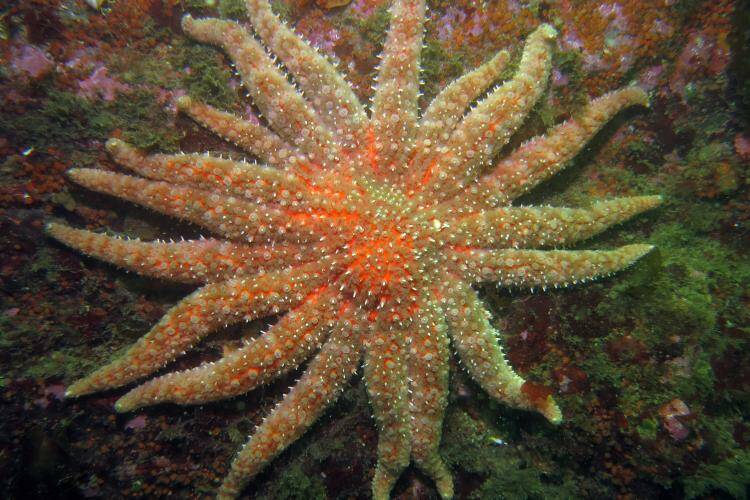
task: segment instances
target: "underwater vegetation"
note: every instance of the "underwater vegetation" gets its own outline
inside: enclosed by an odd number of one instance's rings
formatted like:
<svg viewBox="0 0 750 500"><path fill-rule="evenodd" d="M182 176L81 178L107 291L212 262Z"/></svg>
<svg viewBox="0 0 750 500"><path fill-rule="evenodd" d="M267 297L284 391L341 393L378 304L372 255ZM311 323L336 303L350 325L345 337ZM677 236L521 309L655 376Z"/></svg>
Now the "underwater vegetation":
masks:
<svg viewBox="0 0 750 500"><path fill-rule="evenodd" d="M452 359L439 455L453 478L457 498L638 497L743 497L747 495L748 443L748 227L747 163L750 158L747 71L740 58L747 55L748 18L733 2L676 1L653 7L626 0L610 2L428 2L419 103L422 113L447 84L491 59L498 49L508 49L509 62L499 81L512 81L523 59L519 43L545 22L559 33L549 52L550 85L502 150L501 158L558 123L578 119L590 99L634 83L649 93L650 107L622 112L599 133L562 173L520 198L514 206L589 206L598 199L660 193L664 206L585 242L585 249L614 248L646 242L657 247L633 267L606 280L555 290L507 290L490 283L476 288L512 367L544 398L554 396L564 419L559 426L496 402ZM194 287L134 275L77 254L43 235L50 218L98 232L137 236L144 240L200 237L202 230L75 186L66 179L68 169L96 167L113 176L123 172L103 148L111 136L149 153L222 151L241 160L243 151L211 134L177 111L175 103L201 102L242 116L267 115L248 98L223 53L188 39L179 26L184 13L247 21L243 2L138 2L105 2L98 11L85 2L12 2L0 10L2 111L0 118L0 218L2 304L0 308L1 377L0 462L3 495L136 497L161 495L212 496L227 473L233 455L304 371L297 369L259 390L222 402L186 407L159 405L119 415L112 406L125 393L115 390L70 401L63 396L71 384L122 353ZM378 425L370 416L365 369L301 439L280 455L244 490L262 498L368 497L376 469ZM390 20L388 2L357 0L339 7L323 2L275 1L272 8L323 53L337 60L358 101L367 102ZM205 340L170 367L183 371L243 349L237 335L265 331L269 323L258 319L241 331L231 327ZM392 488L393 498L434 497L438 493L429 476L409 467Z"/></svg>

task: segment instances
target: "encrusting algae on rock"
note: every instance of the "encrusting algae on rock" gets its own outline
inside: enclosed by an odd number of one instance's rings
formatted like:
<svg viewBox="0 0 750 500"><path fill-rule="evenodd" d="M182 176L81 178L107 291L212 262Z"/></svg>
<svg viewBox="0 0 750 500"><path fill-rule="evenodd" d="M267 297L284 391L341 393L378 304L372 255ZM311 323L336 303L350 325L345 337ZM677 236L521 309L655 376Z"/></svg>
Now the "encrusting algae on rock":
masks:
<svg viewBox="0 0 750 500"><path fill-rule="evenodd" d="M188 405L226 399L249 391L310 360L298 382L260 425L237 455L218 493L221 498L237 497L251 478L307 429L337 397L361 363L379 434L373 497L384 500L410 460L434 480L442 498L453 497L453 480L438 451L448 393L450 341L465 369L490 396L511 406L539 412L555 424L563 417L552 397L534 390L508 365L487 312L471 284L493 281L507 287L546 288L585 282L624 269L653 248L637 243L612 250L561 250L660 204L660 196L639 196L598 202L586 208L512 206L513 200L561 170L616 113L630 105L647 105L646 93L635 87L620 89L592 101L574 117L496 160L547 87L556 30L545 23L528 36L515 77L493 88L509 58L504 52L447 86L420 116L420 55L426 6L424 0L396 0L369 113L334 66L279 21L266 0L247 0L247 9L254 34L232 20L182 18L183 30L194 39L222 47L232 59L266 123L251 122L183 96L177 103L181 112L260 159L259 165L199 154L148 155L116 138L106 144L113 158L138 176L87 169L72 169L69 176L79 184L200 225L218 237L184 242L147 242L113 237L51 223L48 234L78 250L141 274L202 285L175 306L125 354L69 387L66 396L75 397L129 384L153 374L220 327L284 313L269 330L219 360L152 379L130 390L115 405L122 412L166 401ZM281 59L288 76L266 51Z"/></svg>

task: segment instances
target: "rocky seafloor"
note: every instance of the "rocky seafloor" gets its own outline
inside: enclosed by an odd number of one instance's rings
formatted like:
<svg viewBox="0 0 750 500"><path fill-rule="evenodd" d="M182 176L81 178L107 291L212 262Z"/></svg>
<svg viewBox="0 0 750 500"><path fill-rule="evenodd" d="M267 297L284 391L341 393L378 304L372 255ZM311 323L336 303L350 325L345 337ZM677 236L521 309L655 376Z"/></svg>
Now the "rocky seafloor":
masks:
<svg viewBox="0 0 750 500"><path fill-rule="evenodd" d="M650 91L652 107L626 111L604 129L564 173L520 201L575 205L614 195L663 194L664 206L600 236L585 246L600 248L635 242L651 242L659 248L628 271L592 284L547 292L506 291L489 285L481 290L503 335L511 364L526 377L554 392L566 419L556 428L539 417L494 403L456 366L451 379L451 399L441 449L454 474L457 498L747 498L750 481L750 342L749 301L750 11L743 2L690 0L472 1L431 1L423 61L425 104L447 83L507 47L517 58L523 38L542 21L552 23L560 32L549 90L513 143L517 143L570 116L588 98L633 82ZM64 387L101 364L140 336L190 288L135 276L81 255L45 237L43 227L50 220L150 239L197 235L199 230L70 184L63 173L72 166L117 169L103 149L104 140L115 135L151 151L237 151L175 112L174 99L185 94L239 113L252 109L222 52L188 40L178 27L183 13L244 19L243 1L151 0L92 2L66 0L28 0L0 4L0 497L14 498L210 497L227 470L233 454L298 374L233 400L190 408L165 405L117 415L112 404L124 391L113 391L70 401L63 399ZM249 485L254 499L369 498L377 435L361 379L357 379L322 419ZM388 21L386 0L322 1L276 0L273 7L312 43L337 60L361 98L367 100ZM433 485L413 468L394 487L394 498L437 498ZM217 356L234 331L215 334L175 366L186 367Z"/></svg>

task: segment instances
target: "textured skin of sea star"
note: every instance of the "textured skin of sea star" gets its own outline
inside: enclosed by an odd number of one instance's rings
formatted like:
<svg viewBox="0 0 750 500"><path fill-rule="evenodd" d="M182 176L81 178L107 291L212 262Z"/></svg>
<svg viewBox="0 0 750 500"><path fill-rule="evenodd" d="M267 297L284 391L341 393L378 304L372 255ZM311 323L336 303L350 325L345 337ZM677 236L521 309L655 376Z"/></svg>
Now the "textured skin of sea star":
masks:
<svg viewBox="0 0 750 500"><path fill-rule="evenodd" d="M421 114L418 109L420 54L425 14L425 0L395 0L371 108L368 112L333 66L277 19L266 0L246 1L253 33L231 20L183 18L183 29L193 39L222 47L234 63L265 122L249 121L185 97L178 101L181 112L257 157L261 163L246 163L205 155L147 155L114 138L106 144L113 159L137 175L74 168L69 175L79 184L203 226L216 237L183 242L149 242L113 237L51 223L48 234L80 251L145 275L201 285L175 306L125 354L69 387L66 395L74 397L138 382L165 366L221 326L284 313L270 329L215 362L158 377L133 388L115 404L121 413L157 403L199 404L243 394L309 360L299 381L270 413L238 453L219 491L219 498L235 498L254 475L299 437L342 391L348 379L361 365L379 432L373 497L384 500L404 468L412 462L432 478L443 498L453 497L452 478L438 452L448 389L450 344L467 371L491 396L515 408L539 412L555 424L563 415L551 396L540 396L508 365L488 315L471 284L488 281L511 287L556 287L587 281L625 268L653 248L639 243L608 251L562 250L660 203L658 195L598 201L585 209L513 206L511 201L559 171L613 115L626 106L648 104L644 91L631 86L594 99L572 118L499 159L496 154L509 140L545 90L556 31L544 24L527 37L516 75L501 85L495 84L508 59L505 51L446 87ZM276 54L289 76L268 54Z"/></svg>

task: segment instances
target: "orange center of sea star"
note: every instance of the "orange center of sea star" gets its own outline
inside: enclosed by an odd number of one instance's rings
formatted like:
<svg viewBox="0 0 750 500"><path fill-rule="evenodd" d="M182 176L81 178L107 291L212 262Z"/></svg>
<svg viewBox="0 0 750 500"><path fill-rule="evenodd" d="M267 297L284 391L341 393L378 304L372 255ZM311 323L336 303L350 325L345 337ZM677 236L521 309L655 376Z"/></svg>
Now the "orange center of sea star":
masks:
<svg viewBox="0 0 750 500"><path fill-rule="evenodd" d="M347 285L355 299L358 294L365 303L382 307L393 298L403 294L402 289L409 286L417 267L414 235L393 225L385 224L380 228L375 221L362 237L355 237L351 252L354 257L346 272L349 276Z"/></svg>

